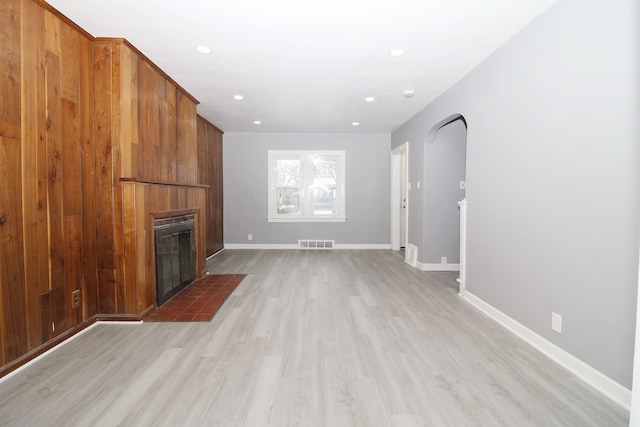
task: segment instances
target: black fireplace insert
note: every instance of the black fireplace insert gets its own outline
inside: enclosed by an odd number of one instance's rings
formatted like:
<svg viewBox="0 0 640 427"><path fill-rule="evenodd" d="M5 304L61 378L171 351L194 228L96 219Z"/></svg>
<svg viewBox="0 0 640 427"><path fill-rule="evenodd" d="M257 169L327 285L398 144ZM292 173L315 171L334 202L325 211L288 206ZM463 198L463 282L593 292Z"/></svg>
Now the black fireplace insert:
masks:
<svg viewBox="0 0 640 427"><path fill-rule="evenodd" d="M194 215L182 215L176 217L157 219L154 224L155 238L156 284L156 302L159 307L195 280L195 252L194 229Z"/></svg>

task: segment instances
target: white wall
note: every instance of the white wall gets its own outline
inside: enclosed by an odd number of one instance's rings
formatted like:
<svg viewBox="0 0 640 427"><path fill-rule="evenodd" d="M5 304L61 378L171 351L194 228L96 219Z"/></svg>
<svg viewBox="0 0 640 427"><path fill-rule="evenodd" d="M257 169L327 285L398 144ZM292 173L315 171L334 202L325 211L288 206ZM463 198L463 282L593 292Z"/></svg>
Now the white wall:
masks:
<svg viewBox="0 0 640 427"><path fill-rule="evenodd" d="M390 245L390 134L306 134L284 133L225 133L223 142L224 186L224 235L226 244L297 244L298 239L324 239L335 240L336 244L361 245ZM288 150L346 150L346 223L267 223L267 153L269 149ZM253 241L246 240L249 233L253 235Z"/></svg>
<svg viewBox="0 0 640 427"><path fill-rule="evenodd" d="M427 135L438 122L454 114L462 114L467 122L468 264L466 286L470 292L624 386L631 387L637 282L638 244L640 210L639 161L638 54L640 50L637 28L638 4L637 0L561 0L433 103L392 134L392 147L410 141L410 180L414 182L423 176L424 145ZM423 193L414 186L411 193L410 242L422 247ZM550 329L552 311L563 315L563 332L560 336Z"/></svg>

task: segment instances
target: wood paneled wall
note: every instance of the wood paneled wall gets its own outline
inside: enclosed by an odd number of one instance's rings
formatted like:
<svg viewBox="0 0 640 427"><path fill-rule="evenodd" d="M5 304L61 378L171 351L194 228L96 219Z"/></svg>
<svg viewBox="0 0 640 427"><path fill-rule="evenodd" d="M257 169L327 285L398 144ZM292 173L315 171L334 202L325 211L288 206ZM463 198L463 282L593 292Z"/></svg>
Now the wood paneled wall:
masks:
<svg viewBox="0 0 640 427"><path fill-rule="evenodd" d="M155 272L153 254L153 217L172 211L195 211L197 220L197 275L205 271L208 190L212 174L199 171L211 165L199 163L197 101L124 39L95 39L41 0L0 0L0 377L100 318L140 318L153 308L155 299ZM79 292L78 305L72 298Z"/></svg>
<svg viewBox="0 0 640 427"><path fill-rule="evenodd" d="M94 175L95 171L95 153L92 135L92 40L90 36L33 0L0 0L0 182L0 295L2 306L0 313L0 361L5 369L24 354L36 354L47 343L70 331L96 314L96 223ZM80 290L80 304L74 306L71 294Z"/></svg>
<svg viewBox="0 0 640 427"><path fill-rule="evenodd" d="M158 211L198 210L200 218L205 218L205 197L206 187L198 184L197 129L196 101L179 87L132 46L122 39L96 39L94 43L95 83L95 133L99 167L96 185L100 198L101 212L98 219L98 235L105 238L98 248L98 310L102 318L139 318L153 308L155 299L155 280L152 213ZM198 234L200 240L196 254L198 267L197 276L201 275L205 264L205 221L198 221L202 229Z"/></svg>
<svg viewBox="0 0 640 427"><path fill-rule="evenodd" d="M197 119L198 145L198 160L199 182L208 185L206 200L207 211L206 222L206 251L207 257L223 249L223 180L222 146L223 132L199 115Z"/></svg>

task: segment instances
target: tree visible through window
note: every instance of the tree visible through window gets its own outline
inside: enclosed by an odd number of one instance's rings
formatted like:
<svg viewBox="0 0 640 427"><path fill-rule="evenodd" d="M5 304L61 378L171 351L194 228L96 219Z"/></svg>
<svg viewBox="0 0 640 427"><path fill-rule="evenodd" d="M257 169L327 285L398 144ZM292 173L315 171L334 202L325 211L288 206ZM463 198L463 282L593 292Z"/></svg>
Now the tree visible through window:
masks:
<svg viewBox="0 0 640 427"><path fill-rule="evenodd" d="M345 221L344 187L345 163L345 151L303 151L299 150L283 151L268 150L269 164L269 221Z"/></svg>

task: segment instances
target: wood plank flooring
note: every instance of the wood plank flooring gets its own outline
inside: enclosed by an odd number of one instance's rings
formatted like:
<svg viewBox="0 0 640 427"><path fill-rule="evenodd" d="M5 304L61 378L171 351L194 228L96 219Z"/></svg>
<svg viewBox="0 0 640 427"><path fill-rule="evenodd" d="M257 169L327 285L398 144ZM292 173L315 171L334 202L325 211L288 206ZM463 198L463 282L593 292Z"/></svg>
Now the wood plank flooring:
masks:
<svg viewBox="0 0 640 427"><path fill-rule="evenodd" d="M0 384L0 424L15 426L268 426L627 426L629 414L461 300L457 295L456 274L420 272L403 263L401 253L389 251L278 251L227 250L208 261L210 272L218 274L248 274L210 323L147 323L136 325L99 324Z"/></svg>

